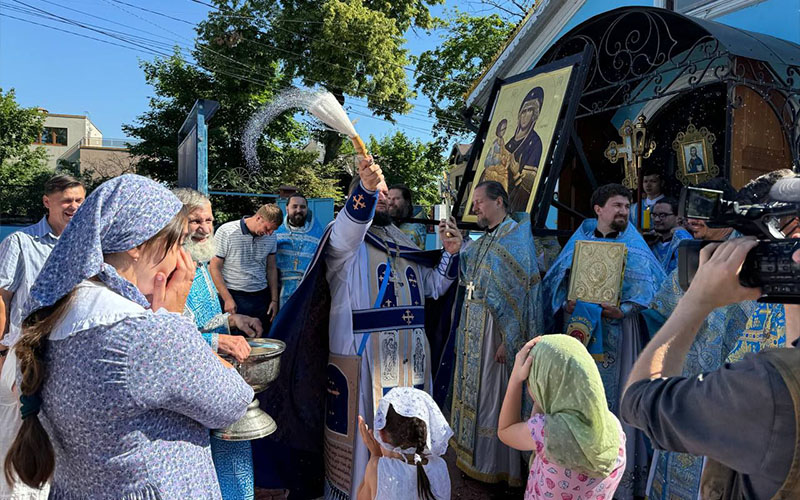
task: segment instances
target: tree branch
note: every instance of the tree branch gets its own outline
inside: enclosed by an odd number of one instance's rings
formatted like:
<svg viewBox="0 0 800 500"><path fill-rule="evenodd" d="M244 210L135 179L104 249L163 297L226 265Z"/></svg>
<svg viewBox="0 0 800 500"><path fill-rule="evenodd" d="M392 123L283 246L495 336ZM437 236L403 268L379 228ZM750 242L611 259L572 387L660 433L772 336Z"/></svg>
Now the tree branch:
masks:
<svg viewBox="0 0 800 500"><path fill-rule="evenodd" d="M513 0L511 2L519 11L506 7L507 1L487 0L481 0L477 3L489 6L489 8L499 10L520 21L524 18L528 11L524 7Z"/></svg>

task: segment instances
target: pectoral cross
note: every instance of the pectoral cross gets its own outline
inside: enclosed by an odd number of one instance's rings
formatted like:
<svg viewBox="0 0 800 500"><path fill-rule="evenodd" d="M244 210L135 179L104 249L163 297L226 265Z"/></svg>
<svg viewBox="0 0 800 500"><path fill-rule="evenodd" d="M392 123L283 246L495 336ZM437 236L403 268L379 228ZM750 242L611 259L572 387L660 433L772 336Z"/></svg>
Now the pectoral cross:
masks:
<svg viewBox="0 0 800 500"><path fill-rule="evenodd" d="M299 262L299 258L297 257L295 257L293 263L295 272L296 271L298 270Z"/></svg>
<svg viewBox="0 0 800 500"><path fill-rule="evenodd" d="M473 282L471 281L467 284L466 288L467 292L467 300L472 300L473 298L473 293L476 288Z"/></svg>

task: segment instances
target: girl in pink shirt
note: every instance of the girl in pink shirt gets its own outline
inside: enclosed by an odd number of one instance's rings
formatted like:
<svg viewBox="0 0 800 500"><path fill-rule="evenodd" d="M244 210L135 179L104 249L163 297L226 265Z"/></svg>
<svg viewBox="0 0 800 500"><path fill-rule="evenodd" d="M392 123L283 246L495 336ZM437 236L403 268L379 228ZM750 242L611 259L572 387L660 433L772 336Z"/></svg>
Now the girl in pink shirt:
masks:
<svg viewBox="0 0 800 500"><path fill-rule="evenodd" d="M533 452L525 495L525 500L611 500L620 481L625 467L625 435L618 420L608 409L602 382L594 361L581 342L567 335L547 335L529 341L517 354L499 419L498 436L502 442L515 449ZM527 378L528 391L534 402L531 418L526 422L521 420L522 387Z"/></svg>

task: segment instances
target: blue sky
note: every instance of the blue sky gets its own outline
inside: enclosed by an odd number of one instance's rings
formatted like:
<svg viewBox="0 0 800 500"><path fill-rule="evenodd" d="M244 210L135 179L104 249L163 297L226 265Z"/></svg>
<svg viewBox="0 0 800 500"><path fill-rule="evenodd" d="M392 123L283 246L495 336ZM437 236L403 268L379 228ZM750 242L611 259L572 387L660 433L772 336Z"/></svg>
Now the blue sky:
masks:
<svg viewBox="0 0 800 500"><path fill-rule="evenodd" d="M121 125L131 122L148 107L148 97L153 94L152 88L146 84L139 63L140 58L153 59L154 55L107 44L9 18L14 16L111 41L106 36L79 28L23 14L13 9L28 8L13 0L0 0L0 87L5 91L14 87L19 103L24 106L40 106L53 113L88 115L108 139L125 137ZM164 37L164 42L191 46L194 33L191 25L137 9L112 0L71 0L67 2L53 2L45 0L22 0L25 4L69 18L130 32L140 29L148 32L138 34L149 38ZM352 114L362 135L386 135L395 130L404 130L409 136L430 139L431 118L427 117L427 101L418 99L422 107L416 107L409 116L398 117L398 127L377 119ZM125 0L124 2L194 23L205 19L208 8L189 0ZM438 34L408 33L408 47L415 55L438 44ZM83 11L110 20L104 21L68 9ZM357 113L367 113L363 107L355 107ZM438 15L443 10L438 6L434 13ZM115 25L108 21L119 22L125 26Z"/></svg>
<svg viewBox="0 0 800 500"><path fill-rule="evenodd" d="M54 113L89 115L107 138L123 138L122 125L131 122L147 108L152 88L145 84L143 74L139 67L139 58L152 59L153 55L115 46L11 19L6 16L15 16L110 41L105 36L82 29L32 17L13 10L23 6L16 0L0 0L0 89L15 88L18 101L24 106L40 106ZM164 42L191 46L194 35L192 25L166 18L125 5L132 4L193 23L205 19L208 8L190 0L71 0L67 2L51 0L18 0L26 4L64 16L132 32L137 29L149 32L140 34L149 38L164 37ZM800 42L798 15L799 0L772 0L758 5L758 9L747 9L716 19L724 23ZM432 119L426 116L429 103L422 97L410 115L398 117L397 127L378 119L359 116L368 113L362 106L356 106L351 117L358 120L357 127L362 135L385 135L400 129L413 137L429 139ZM414 55L439 44L439 33L430 34L409 32L407 46ZM480 6L476 0L448 1L445 8L457 6L462 10L471 11ZM774 23L774 12L781 12L790 17L786 23ZM84 11L110 20L95 19L68 9ZM439 6L433 9L434 15L441 15L443 8ZM125 26L115 26L111 22L121 23Z"/></svg>

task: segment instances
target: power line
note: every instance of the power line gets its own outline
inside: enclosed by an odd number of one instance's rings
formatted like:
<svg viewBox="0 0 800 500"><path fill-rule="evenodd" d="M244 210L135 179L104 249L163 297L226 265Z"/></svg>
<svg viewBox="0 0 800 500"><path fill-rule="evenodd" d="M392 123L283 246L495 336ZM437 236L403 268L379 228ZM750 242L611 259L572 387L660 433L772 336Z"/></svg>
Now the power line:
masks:
<svg viewBox="0 0 800 500"><path fill-rule="evenodd" d="M205 45L196 43L197 50L203 50L212 53L244 68L255 74L264 77L268 75L260 74L258 70L224 54L216 51ZM109 5L112 1L115 3L129 6L147 12L195 26L194 24L178 18L149 9L131 4L122 0L105 0ZM191 41L190 39L123 8L116 5L119 9L144 21L158 28L182 39ZM297 58L305 58L306 56L263 42L243 38L245 41L263 46L286 53ZM64 7L63 8L77 12L110 22L124 26L126 25L75 9ZM132 36L151 43L160 43L155 41L121 32L114 30L110 30L116 33L126 36ZM345 71L349 71L348 69L334 63L319 60L323 63L334 66ZM460 125L459 121L448 119L450 118L442 118L437 121L442 121L453 124ZM175 42L165 37L143 30L134 27L133 29ZM305 78L305 80L325 86L326 82ZM417 103L412 106L428 109L432 109L432 107ZM418 116L423 116L430 119L429 114L420 111L416 113ZM381 97L374 94L365 93L366 96L382 100ZM192 55L190 48L182 48L187 54ZM415 114L413 109L407 114L398 114L404 116ZM212 5L201 2L195 2L208 6L216 8ZM41 9L35 9L41 12Z"/></svg>
<svg viewBox="0 0 800 500"><path fill-rule="evenodd" d="M105 31L93 28L79 22L65 18L25 3L20 0L12 0L15 2L41 13L46 17L53 17L64 21L69 24L71 24L120 40L132 45L148 50L155 50L137 43L111 34ZM157 54L167 57L171 56L170 55L156 50Z"/></svg>
<svg viewBox="0 0 800 500"><path fill-rule="evenodd" d="M130 50L140 52L143 50L132 47L112 42L83 34L73 32L56 27L21 18L1 12L0 13L0 17L4 17L39 26L51 29L76 36L101 42L110 45L112 45ZM147 51L148 53L156 54L155 52Z"/></svg>
<svg viewBox="0 0 800 500"><path fill-rule="evenodd" d="M265 86L269 86L269 83L262 80L257 80L250 77L217 68L214 72L224 75L258 85ZM140 50L154 55L158 55L164 57L171 57L171 55L137 44L132 47L114 43L92 37L88 37L105 43L135 50ZM29 15L33 15L45 19L85 28L90 29L80 23L70 22L70 20L54 18L36 13L26 12ZM15 17L14 19L61 31L81 36L86 36L64 30L48 25L33 22L33 21ZM101 30L100 32L112 38L129 43L133 43L123 37L113 35ZM186 61L190 65L209 73L212 71L201 65ZM177 47L183 52L191 54L186 48L182 47L178 44Z"/></svg>
<svg viewBox="0 0 800 500"><path fill-rule="evenodd" d="M263 77L256 69L248 65L199 43L195 43L196 50L203 50L228 60L243 67L251 72ZM188 38L151 21L125 9L117 4L117 8L150 24L179 38L192 42L193 40ZM113 0L118 4L121 3L117 0ZM108 0L104 0L110 4L112 3Z"/></svg>
<svg viewBox="0 0 800 500"><path fill-rule="evenodd" d="M113 0L114 2L138 9L144 11L148 12L179 22L193 26L196 26L196 24L182 19L149 9L139 6L120 0Z"/></svg>
<svg viewBox="0 0 800 500"><path fill-rule="evenodd" d="M2 12L0 12L0 17L4 17L16 20L33 25L48 28L53 30L96 41L109 45L115 46L138 52L144 51L156 55L157 53L146 49L138 48L120 44L92 36L65 30L60 28L18 17ZM365 114L357 111L351 111L351 113L357 115L388 123L392 126L397 128L414 131L427 134L431 131L409 125L404 125L397 123L393 123L389 120L372 115ZM240 75L234 75L219 70L219 73L238 79L261 85L266 84L267 82L252 80ZM207 69L195 64L187 63L194 66L207 71Z"/></svg>
<svg viewBox="0 0 800 500"><path fill-rule="evenodd" d="M92 26L87 23L83 23L57 15L29 5L22 2L17 2L26 6L34 11L23 11L27 14L76 26L94 31L133 45L148 53L170 57L162 52L153 49L131 41L125 37L134 36L127 33L111 30L111 31L122 36L117 36L99 27ZM193 64L189 61L186 63L208 72L214 72L237 79L258 85L271 86L270 82L235 73L229 68L219 68L211 70L199 64ZM92 37L87 36L69 31L59 29L55 27L38 23L13 16L8 16L14 19L44 27L91 39L112 45L119 46L133 50L137 49L123 45ZM396 121L380 118L374 115L368 115L356 112L356 114L389 123L394 127L409 128L420 132L429 133L429 131L409 125L400 125ZM220 53L219 55L245 67L254 73L259 74L256 70L234 59ZM398 119L402 118L415 119L418 121L428 121L411 117L406 115L398 114ZM136 37L145 42L164 44L159 42L142 37ZM188 49L181 47L179 43L176 47L189 53ZM349 96L354 100L363 100L365 99ZM366 109L369 110L368 106L362 106ZM154 25L162 29L164 28L157 25ZM435 123L433 120L429 123Z"/></svg>
<svg viewBox="0 0 800 500"><path fill-rule="evenodd" d="M294 52L281 48L269 43L249 39L242 37L243 41L262 46L288 54L296 58L305 59L305 55ZM259 74L257 70L238 61L204 46L198 44L199 47L205 48L215 54L225 58L248 69L255 74ZM408 114L397 113L398 115L407 117L421 121L429 121L436 124L437 119L432 119L427 113L421 112L416 112L420 116L424 116L425 120L418 119L408 116L415 113L413 108ZM460 126L462 122L446 118L442 118L437 121L448 123L452 125ZM140 16L136 16L163 30L171 33L176 36L181 36L159 25L146 20ZM324 63L345 71L350 71L349 69L336 64L325 61L320 61ZM304 78L304 80L325 86L325 82L308 78ZM423 108L431 109L433 107L415 103L413 106ZM381 99L380 96L369 93L365 93L366 96ZM130 5L120 0L110 0L115 2ZM203 5L214 6L201 2L195 2ZM348 96L352 99L364 99L351 96ZM148 9L140 9L156 13Z"/></svg>

